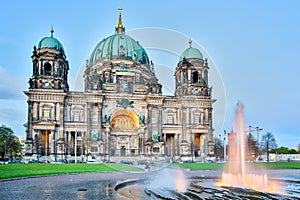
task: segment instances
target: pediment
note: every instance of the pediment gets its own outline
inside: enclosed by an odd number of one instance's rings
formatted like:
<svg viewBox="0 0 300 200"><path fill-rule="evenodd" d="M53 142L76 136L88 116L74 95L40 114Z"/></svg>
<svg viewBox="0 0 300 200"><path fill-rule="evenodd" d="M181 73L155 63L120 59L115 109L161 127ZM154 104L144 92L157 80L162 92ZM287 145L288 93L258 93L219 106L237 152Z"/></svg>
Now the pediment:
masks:
<svg viewBox="0 0 300 200"><path fill-rule="evenodd" d="M196 124L198 125L191 126L187 129L194 130L208 130L208 126L205 126L201 124Z"/></svg>

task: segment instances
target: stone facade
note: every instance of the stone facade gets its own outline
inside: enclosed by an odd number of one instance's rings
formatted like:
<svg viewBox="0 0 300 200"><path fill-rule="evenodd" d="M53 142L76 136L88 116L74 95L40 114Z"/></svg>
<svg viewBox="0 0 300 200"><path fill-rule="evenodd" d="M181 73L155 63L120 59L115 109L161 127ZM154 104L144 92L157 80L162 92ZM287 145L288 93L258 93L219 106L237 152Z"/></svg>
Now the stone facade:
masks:
<svg viewBox="0 0 300 200"><path fill-rule="evenodd" d="M161 85L155 75L153 63L149 59L144 49L133 39L125 34L120 12L116 33L101 41L96 47L91 56L87 61L84 76L85 91L81 92L77 91L70 91L67 80L69 67L63 48L56 48L62 45L53 37L53 28L51 32L51 37L46 38L48 43L44 42L45 38L39 43L38 48L34 47L32 58L33 66L33 72L29 82L29 90L24 92L28 97L28 120L26 124L26 155L31 157L50 156L54 159L66 159L76 155L83 160L92 159L99 161L110 160L126 157L150 157L160 159L191 159L204 160L214 158L213 145L213 129L212 118L213 110L212 105L215 100L211 96L211 88L208 84L208 72L209 68L207 60L202 58L202 54L192 47L186 49L175 70L176 91L174 96L167 96L162 94ZM194 56L193 51L197 51L199 55ZM58 45L51 45L57 41ZM127 41L122 43L122 39Z"/></svg>

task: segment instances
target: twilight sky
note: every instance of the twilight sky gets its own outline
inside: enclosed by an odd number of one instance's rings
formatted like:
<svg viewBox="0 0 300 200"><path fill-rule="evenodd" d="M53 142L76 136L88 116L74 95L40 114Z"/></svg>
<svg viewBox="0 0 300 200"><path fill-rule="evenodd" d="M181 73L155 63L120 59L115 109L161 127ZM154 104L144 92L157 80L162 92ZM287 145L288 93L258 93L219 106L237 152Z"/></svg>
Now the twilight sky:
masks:
<svg viewBox="0 0 300 200"><path fill-rule="evenodd" d="M187 39L192 38L193 46L199 48L208 59L211 67L210 84L213 88L213 96L217 101L214 106L214 117L215 135L230 130L237 102L242 101L245 106L245 126L259 127L264 128L260 135L271 131L276 138L278 146L296 147L300 142L300 77L300 61L299 57L300 49L300 1L294 0L285 1L267 0L248 0L242 1L238 0L184 1L159 0L147 1L106 1L96 0L82 1L78 0L70 1L53 0L44 2L32 0L28 1L13 0L1 2L0 10L0 123L12 128L17 136L25 136L23 125L27 120L27 101L23 91L28 89L27 83L32 71L31 57L33 48L44 36L50 36L49 30L52 24L55 30L54 35L63 45L70 65L69 78L69 83L71 90L80 87L81 67L95 46L104 38L114 34L114 27L117 23L118 13L117 7L123 7L123 21L127 33L139 41L155 64L156 73L161 83L165 86L164 90L165 94L172 94L173 74L181 52L188 47Z"/></svg>

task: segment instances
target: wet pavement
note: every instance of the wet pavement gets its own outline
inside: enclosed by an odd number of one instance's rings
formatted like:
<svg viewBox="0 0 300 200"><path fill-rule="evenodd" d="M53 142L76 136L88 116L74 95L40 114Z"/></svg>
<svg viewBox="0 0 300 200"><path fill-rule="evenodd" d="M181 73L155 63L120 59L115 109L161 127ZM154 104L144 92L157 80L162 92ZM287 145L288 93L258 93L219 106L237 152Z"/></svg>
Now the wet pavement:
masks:
<svg viewBox="0 0 300 200"><path fill-rule="evenodd" d="M151 172L114 172L92 173L87 173L67 175L55 175L39 177L33 177L17 179L5 180L0 181L0 199L10 200L27 199L33 200L50 199L60 200L71 199L101 199L105 200L112 199L109 194L111 193L112 188L107 185L131 179L144 179L151 178L154 174L152 168ZM275 177L283 180L288 179L300 180L300 170L270 170L271 177ZM221 171L206 170L208 171L184 171L186 177L220 177ZM126 199L121 197L118 199Z"/></svg>
<svg viewBox="0 0 300 200"><path fill-rule="evenodd" d="M69 175L60 175L40 177L27 178L14 180L2 181L0 183L0 195L1 199L10 200L22 200L26 199L35 200L42 200L53 199L57 200L74 199L111 199L108 195L108 188L105 188L108 184L120 180L135 178L142 178L146 175L142 173L125 173L116 172L112 173L88 173Z"/></svg>

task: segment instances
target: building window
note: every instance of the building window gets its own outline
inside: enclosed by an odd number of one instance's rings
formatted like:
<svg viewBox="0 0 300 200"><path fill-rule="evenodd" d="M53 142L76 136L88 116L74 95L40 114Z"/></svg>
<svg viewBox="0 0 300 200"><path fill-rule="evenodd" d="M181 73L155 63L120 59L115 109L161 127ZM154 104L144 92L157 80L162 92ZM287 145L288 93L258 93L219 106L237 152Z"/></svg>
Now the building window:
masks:
<svg viewBox="0 0 300 200"><path fill-rule="evenodd" d="M98 152L98 147L96 146L92 146L91 148L91 152L96 153Z"/></svg>
<svg viewBox="0 0 300 200"><path fill-rule="evenodd" d="M153 152L155 153L159 153L160 149L159 147L153 147Z"/></svg>
<svg viewBox="0 0 300 200"><path fill-rule="evenodd" d="M173 114L168 114L167 117L167 124L173 124Z"/></svg>
<svg viewBox="0 0 300 200"><path fill-rule="evenodd" d="M74 122L76 122L80 121L80 112L78 111L74 111L73 116Z"/></svg>
<svg viewBox="0 0 300 200"><path fill-rule="evenodd" d="M156 118L154 117L153 116L151 121L153 125L154 124L156 123Z"/></svg>
<svg viewBox="0 0 300 200"><path fill-rule="evenodd" d="M192 73L192 82L194 83L198 83L198 78L199 80L198 76L199 78L198 73L197 71L196 71Z"/></svg>
<svg viewBox="0 0 300 200"><path fill-rule="evenodd" d="M42 117L45 121L46 120L50 119L50 107L44 107L42 113Z"/></svg>
<svg viewBox="0 0 300 200"><path fill-rule="evenodd" d="M124 92L128 92L128 84L126 80L123 80L122 83L122 89Z"/></svg>
<svg viewBox="0 0 300 200"><path fill-rule="evenodd" d="M44 64L44 75L48 76L52 75L51 74L52 68L51 70L52 67L50 63L48 62Z"/></svg>
<svg viewBox="0 0 300 200"><path fill-rule="evenodd" d="M199 124L200 122L200 115L198 114L194 114L194 124Z"/></svg>
<svg viewBox="0 0 300 200"><path fill-rule="evenodd" d="M131 156L134 156L135 154L135 149L131 149L130 152L131 152Z"/></svg>
<svg viewBox="0 0 300 200"><path fill-rule="evenodd" d="M98 113L93 113L92 120L93 122L97 122L98 120Z"/></svg>

